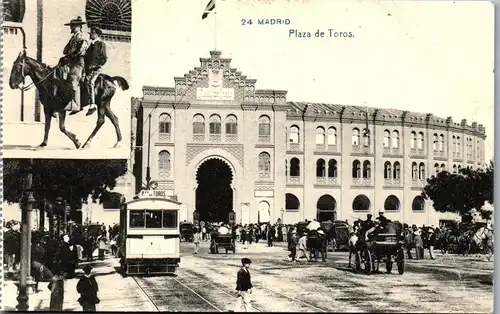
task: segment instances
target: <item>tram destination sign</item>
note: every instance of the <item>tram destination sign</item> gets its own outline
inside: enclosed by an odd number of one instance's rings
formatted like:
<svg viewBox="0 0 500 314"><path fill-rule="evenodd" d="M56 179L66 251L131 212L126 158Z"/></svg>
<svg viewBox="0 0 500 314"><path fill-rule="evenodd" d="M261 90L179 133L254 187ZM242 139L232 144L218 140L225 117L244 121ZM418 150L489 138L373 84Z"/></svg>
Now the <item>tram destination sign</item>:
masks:
<svg viewBox="0 0 500 314"><path fill-rule="evenodd" d="M142 190L140 193L140 197L143 198L168 198L171 196L173 196L173 191L169 190Z"/></svg>

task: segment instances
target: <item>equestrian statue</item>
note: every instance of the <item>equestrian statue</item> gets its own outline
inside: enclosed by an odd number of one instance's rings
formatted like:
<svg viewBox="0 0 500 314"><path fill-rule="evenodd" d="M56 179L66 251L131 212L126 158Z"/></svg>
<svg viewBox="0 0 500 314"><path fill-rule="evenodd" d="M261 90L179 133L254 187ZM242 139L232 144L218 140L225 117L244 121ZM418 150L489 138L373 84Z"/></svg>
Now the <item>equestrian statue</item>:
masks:
<svg viewBox="0 0 500 314"><path fill-rule="evenodd" d="M81 144L74 134L66 129L65 123L67 111L71 115L79 113L83 107L89 106L86 116L91 116L96 110L98 116L96 126L82 148L88 148L92 140L104 123L106 116L111 121L116 131L117 141L113 148L119 147L122 140L118 119L111 109L110 104L116 90L115 81L122 90L130 89L126 79L120 76L110 76L100 72L102 67L107 61L106 44L101 40L102 30L96 27L90 27L90 41L82 31L82 27L85 23L80 16L63 25L70 27L72 36L63 51L64 56L60 59L58 65L52 68L27 56L24 49L14 62L9 79L9 84L12 89L20 89L26 90L35 85L39 93L39 98L44 107L45 125L44 138L39 147L47 146L52 117L59 117L59 130L73 142L76 148L80 148ZM30 77L33 83L27 87L21 86L26 76Z"/></svg>

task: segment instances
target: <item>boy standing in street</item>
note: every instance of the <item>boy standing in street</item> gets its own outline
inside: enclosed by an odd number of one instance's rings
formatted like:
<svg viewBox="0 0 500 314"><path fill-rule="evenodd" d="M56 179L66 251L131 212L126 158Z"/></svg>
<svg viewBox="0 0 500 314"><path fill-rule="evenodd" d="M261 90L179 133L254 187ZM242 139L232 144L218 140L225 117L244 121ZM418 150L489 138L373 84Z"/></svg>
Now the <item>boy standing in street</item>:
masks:
<svg viewBox="0 0 500 314"><path fill-rule="evenodd" d="M252 308L249 295L252 293L252 288L251 277L249 272L249 268L251 263L250 259L246 258L241 259L242 265L237 274L237 284L236 289L238 293L238 297L234 312L241 312L242 306L246 312L251 312Z"/></svg>

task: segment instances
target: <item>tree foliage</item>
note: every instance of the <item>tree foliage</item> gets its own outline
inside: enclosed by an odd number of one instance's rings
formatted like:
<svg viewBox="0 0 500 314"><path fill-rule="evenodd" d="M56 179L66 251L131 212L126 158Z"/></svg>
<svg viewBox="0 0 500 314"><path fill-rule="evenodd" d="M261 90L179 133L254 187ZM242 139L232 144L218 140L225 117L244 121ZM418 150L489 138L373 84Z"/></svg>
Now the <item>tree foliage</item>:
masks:
<svg viewBox="0 0 500 314"><path fill-rule="evenodd" d="M461 216L468 215L470 210L474 208L480 212L484 218L488 213L484 213L480 210L486 200L493 205L494 164L492 162L484 169L478 169L474 170L467 168L463 168L457 173L451 173L443 171L432 177L427 180L427 185L423 188L422 197L432 200L435 210L441 212L452 212L460 214Z"/></svg>
<svg viewBox="0 0 500 314"><path fill-rule="evenodd" d="M99 199L102 194L116 186L116 179L125 174L127 170L127 160L74 160L44 159L42 160L34 160L33 165L33 189L35 200L45 200L53 204L57 197L62 197L74 209L86 201L90 194L94 200ZM4 171L3 175L4 201L11 203L18 203L23 193L24 176L27 160L21 159L4 159Z"/></svg>

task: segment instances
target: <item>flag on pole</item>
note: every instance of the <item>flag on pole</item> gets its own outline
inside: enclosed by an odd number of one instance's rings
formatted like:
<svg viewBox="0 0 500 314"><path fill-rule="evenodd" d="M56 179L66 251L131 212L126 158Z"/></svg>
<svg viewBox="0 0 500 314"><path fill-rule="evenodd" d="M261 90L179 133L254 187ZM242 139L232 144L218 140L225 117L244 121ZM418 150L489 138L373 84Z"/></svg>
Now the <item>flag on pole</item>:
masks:
<svg viewBox="0 0 500 314"><path fill-rule="evenodd" d="M202 16L202 20L206 18L210 12L214 10L215 8L216 0L210 0L206 7Z"/></svg>

